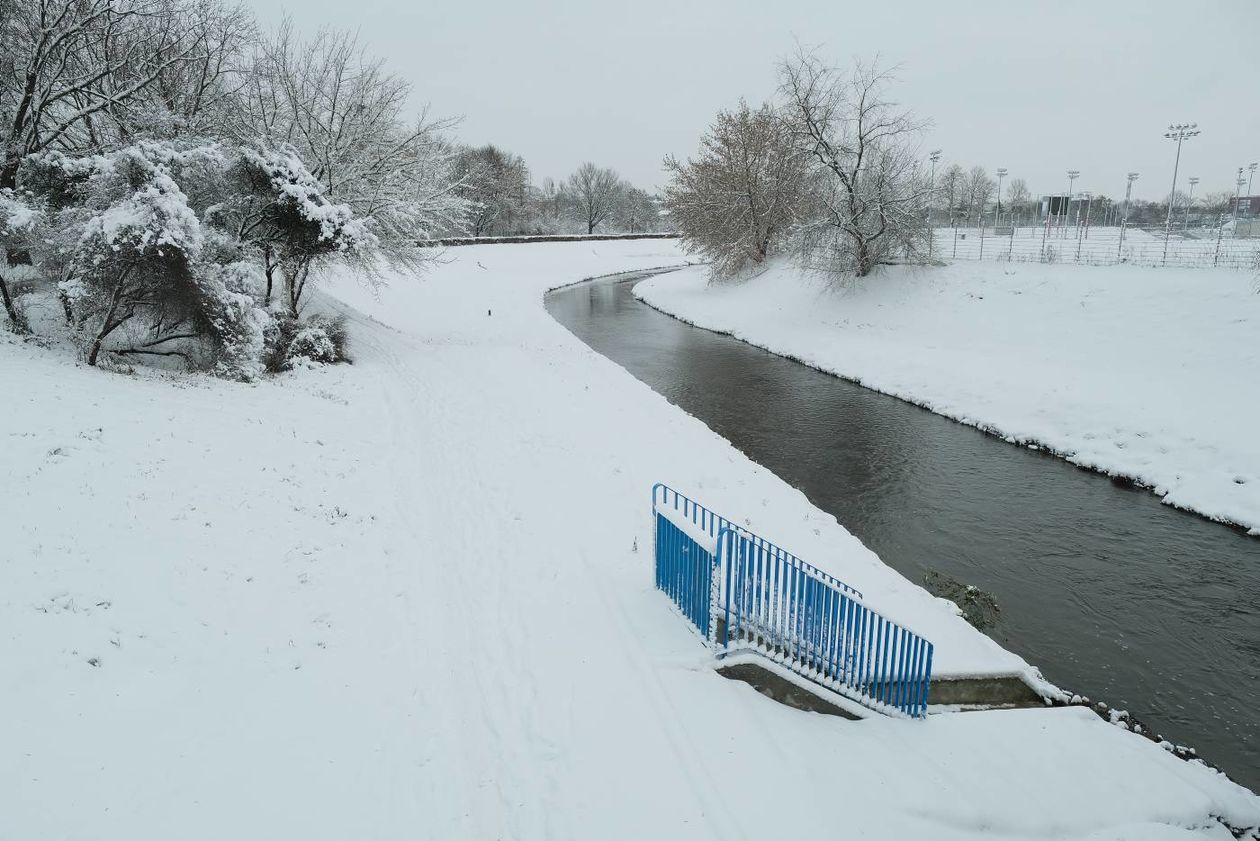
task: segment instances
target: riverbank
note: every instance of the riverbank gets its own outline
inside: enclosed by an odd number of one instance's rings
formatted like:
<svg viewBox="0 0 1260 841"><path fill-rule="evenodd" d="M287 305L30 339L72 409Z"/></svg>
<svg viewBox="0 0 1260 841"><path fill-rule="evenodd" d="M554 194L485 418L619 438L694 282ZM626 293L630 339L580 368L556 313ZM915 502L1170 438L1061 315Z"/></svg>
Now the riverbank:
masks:
<svg viewBox="0 0 1260 841"><path fill-rule="evenodd" d="M1082 709L1039 709L846 722L787 709L717 675L699 642L652 584L648 487L662 479L733 515L867 592L870 602L936 642L940 671L993 673L1029 668L889 568L799 493L561 328L542 308L543 291L586 276L682 262L673 242L464 247L423 281L397 277L377 297L346 278L330 283L327 305L349 316L354 365L293 373L255 385L100 372L7 336L0 340L0 386L9 402L9 435L0 456L4 487L17 489L0 515L0 652L8 665L0 722L0 837L124 838L258 836L344 837L725 838L848 833L873 837L995 838L1058 837L1220 837L1219 817L1238 827L1260 824L1260 800L1206 767L1186 762ZM730 780L749 781L760 793L750 800Z"/></svg>
<svg viewBox="0 0 1260 841"><path fill-rule="evenodd" d="M928 268L892 267L857 284L834 284L779 263L749 280L709 285L706 270L699 267L640 283L635 294L651 305L696 325L725 333L1022 444L1047 449L1078 465L1149 486L1164 502L1260 533L1260 444L1251 430L1260 414L1260 393L1247 385L1260 365L1260 299L1248 274L1229 270L964 263Z"/></svg>

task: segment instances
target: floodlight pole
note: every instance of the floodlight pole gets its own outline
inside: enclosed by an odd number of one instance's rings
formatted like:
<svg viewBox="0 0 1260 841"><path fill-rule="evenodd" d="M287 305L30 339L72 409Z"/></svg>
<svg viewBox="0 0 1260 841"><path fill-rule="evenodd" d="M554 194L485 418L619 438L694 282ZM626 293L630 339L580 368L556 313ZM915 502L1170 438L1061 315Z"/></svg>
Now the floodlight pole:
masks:
<svg viewBox="0 0 1260 841"><path fill-rule="evenodd" d="M1232 218L1233 222L1233 238L1238 238L1237 226L1238 210L1241 188L1246 181L1242 176L1243 168L1239 166L1238 175L1236 182L1236 193L1234 202Z"/></svg>
<svg viewBox="0 0 1260 841"><path fill-rule="evenodd" d="M929 231L929 241L928 258L930 263L932 255L934 240L934 226L932 222L932 203L934 196L935 168L941 156L941 149L931 151L929 156L931 163L931 173L927 212L927 220Z"/></svg>
<svg viewBox="0 0 1260 841"><path fill-rule="evenodd" d="M1201 180L1197 177L1191 177L1188 179L1190 187L1183 226L1183 233L1188 232L1188 217L1192 206L1194 189L1197 184Z"/></svg>
<svg viewBox="0 0 1260 841"><path fill-rule="evenodd" d="M1067 204L1064 210L1063 218L1064 218L1063 230L1061 232L1061 238L1066 239L1066 228L1067 224L1070 219L1071 202L1072 198L1074 181L1079 177L1080 172L1076 170L1068 170L1067 173L1069 180L1069 188L1067 198Z"/></svg>
<svg viewBox="0 0 1260 841"><path fill-rule="evenodd" d="M1170 125L1167 132L1163 136L1168 139L1176 140L1177 146L1172 184L1170 191L1168 211L1166 217L1164 254L1160 265L1166 265L1167 254L1171 228L1171 217L1175 195L1175 185L1178 172L1181 147L1185 139L1196 136L1200 133L1197 129L1197 123Z"/></svg>
<svg viewBox="0 0 1260 841"><path fill-rule="evenodd" d="M997 200L995 211L995 229L998 227L1000 219L1002 182L1008 171L1006 168L999 168L995 171L998 177Z"/></svg>
<svg viewBox="0 0 1260 841"><path fill-rule="evenodd" d="M1129 211L1129 206L1132 187L1133 182L1139 177L1139 173L1130 171L1127 175L1127 183L1121 227L1117 256L1118 261L1120 259L1126 230Z"/></svg>

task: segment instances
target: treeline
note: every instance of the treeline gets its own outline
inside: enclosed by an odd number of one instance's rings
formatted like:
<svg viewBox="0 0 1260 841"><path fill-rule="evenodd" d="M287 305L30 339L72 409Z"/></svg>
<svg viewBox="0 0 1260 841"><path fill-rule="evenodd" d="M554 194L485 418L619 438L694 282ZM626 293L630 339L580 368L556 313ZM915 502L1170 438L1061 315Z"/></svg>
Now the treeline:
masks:
<svg viewBox="0 0 1260 841"><path fill-rule="evenodd" d="M455 156L455 174L461 186L460 194L468 200L471 208L464 232L473 237L592 233L645 233L660 231L661 205L659 199L621 179L614 170L586 163L560 183L546 177L539 186L533 185L528 167L522 158L493 145L460 148Z"/></svg>
<svg viewBox="0 0 1260 841"><path fill-rule="evenodd" d="M324 29L304 39L288 23L264 33L244 6L221 0L0 0L0 277L0 302L11 330L65 334L80 344L87 363L170 356L226 376L248 379L305 360L333 362L344 354L344 329L330 320L303 316L309 289L331 265L349 265L371 283L390 270L422 271L435 257L417 241L472 234L653 230L658 216L653 199L607 170L586 163L562 184L532 188L523 160L493 147L462 148L448 138L453 122L409 110L413 89L347 33Z"/></svg>

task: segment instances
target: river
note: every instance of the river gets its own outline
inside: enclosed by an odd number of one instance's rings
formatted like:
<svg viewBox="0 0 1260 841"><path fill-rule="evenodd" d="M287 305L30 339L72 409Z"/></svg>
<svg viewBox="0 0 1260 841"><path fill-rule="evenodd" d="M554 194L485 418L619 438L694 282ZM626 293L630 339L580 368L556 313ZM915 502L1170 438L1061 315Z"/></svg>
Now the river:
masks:
<svg viewBox="0 0 1260 841"><path fill-rule="evenodd" d="M634 298L630 290L646 273L574 285L548 294L547 310L573 333L807 495L897 570L918 583L931 568L995 594L1002 613L990 634L1064 688L1128 711L1168 739L1189 746L1255 791L1260 783L1260 540L1162 504L1149 492L1124 487L1051 456L1006 442L907 403L659 313Z"/></svg>

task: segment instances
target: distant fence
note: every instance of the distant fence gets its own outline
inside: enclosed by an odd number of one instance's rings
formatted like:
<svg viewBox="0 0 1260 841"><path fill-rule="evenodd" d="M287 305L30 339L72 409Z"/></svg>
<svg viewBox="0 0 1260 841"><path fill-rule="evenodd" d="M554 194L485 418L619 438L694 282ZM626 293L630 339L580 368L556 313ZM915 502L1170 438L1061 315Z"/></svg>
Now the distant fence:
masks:
<svg viewBox="0 0 1260 841"><path fill-rule="evenodd" d="M653 511L656 522L656 583L721 656L742 651L757 653L824 687L881 712L922 718L926 711L933 652L933 644L866 606L859 591L660 483L653 488Z"/></svg>
<svg viewBox="0 0 1260 841"><path fill-rule="evenodd" d="M656 239L679 239L679 233L666 232L662 233L616 234L566 235L530 235L487 237L452 237L418 241L417 245L424 247L481 245L492 244L562 242Z"/></svg>
<svg viewBox="0 0 1260 841"><path fill-rule="evenodd" d="M1245 269L1260 268L1260 239L1234 238L1227 232L1206 229L1174 230L1165 244L1164 232L1130 227L1121 234L1120 227L1028 226L1000 229L1000 235L990 228L935 228L933 243L933 257L945 259L1108 265L1127 264L1148 267L1222 268Z"/></svg>

